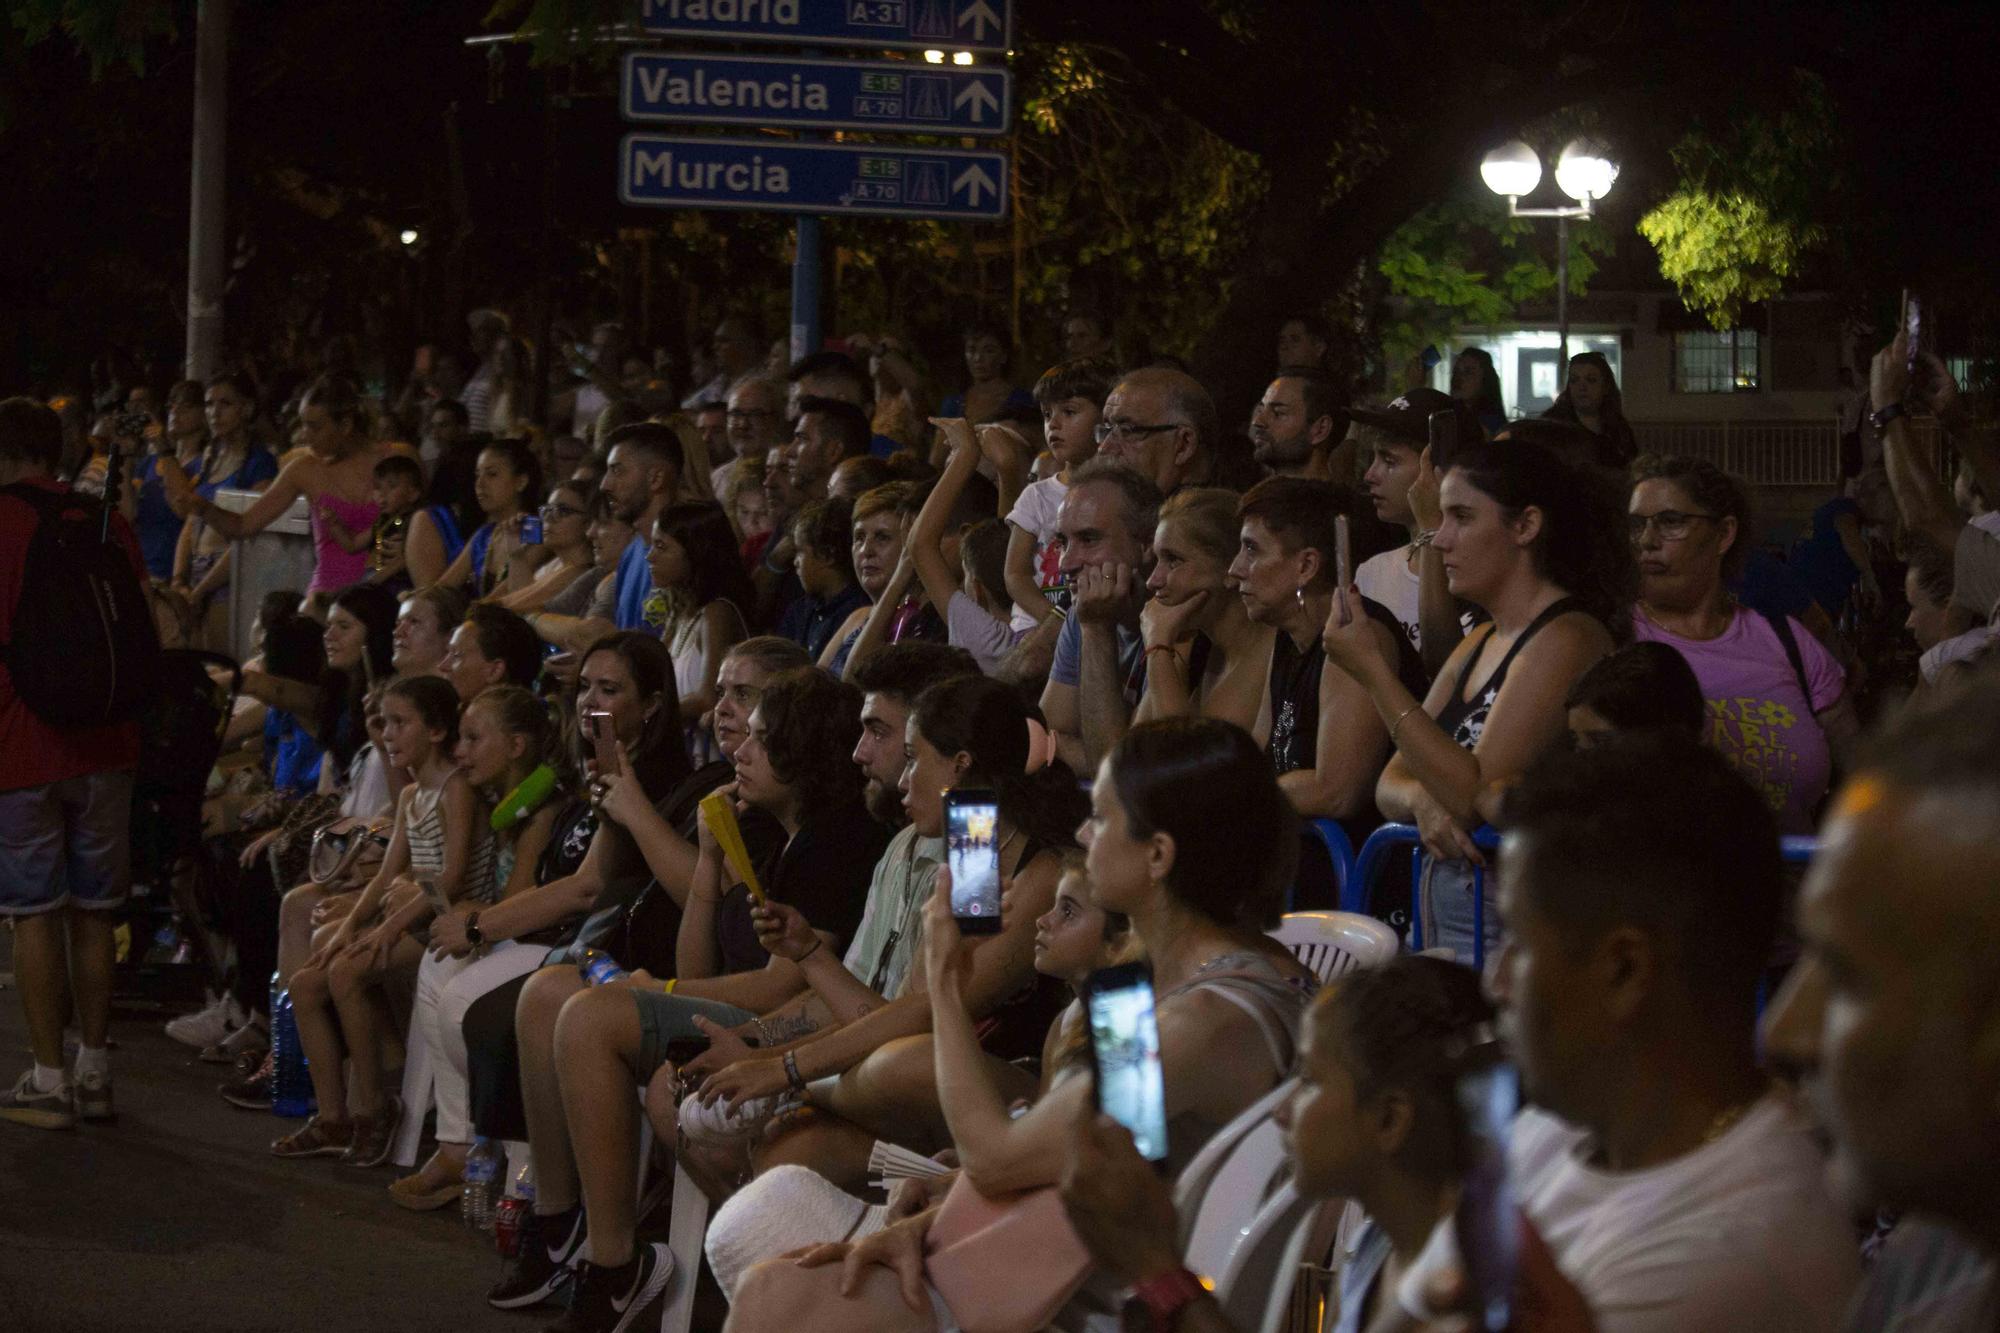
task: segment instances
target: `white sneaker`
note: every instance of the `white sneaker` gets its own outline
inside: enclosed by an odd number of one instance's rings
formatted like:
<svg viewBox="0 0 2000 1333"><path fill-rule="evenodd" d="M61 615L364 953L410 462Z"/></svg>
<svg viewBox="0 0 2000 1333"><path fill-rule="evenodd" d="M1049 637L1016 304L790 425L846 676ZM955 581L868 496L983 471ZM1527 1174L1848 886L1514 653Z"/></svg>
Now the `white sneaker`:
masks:
<svg viewBox="0 0 2000 1333"><path fill-rule="evenodd" d="M200 1057L204 1062L225 1064L234 1062L239 1056L247 1053L262 1054L269 1046L268 1030L263 1016L253 1011L246 1022L219 1043L202 1049Z"/></svg>
<svg viewBox="0 0 2000 1333"><path fill-rule="evenodd" d="M248 1020L232 995L225 993L203 1010L172 1020L165 1025L166 1034L178 1042L199 1049L219 1044Z"/></svg>

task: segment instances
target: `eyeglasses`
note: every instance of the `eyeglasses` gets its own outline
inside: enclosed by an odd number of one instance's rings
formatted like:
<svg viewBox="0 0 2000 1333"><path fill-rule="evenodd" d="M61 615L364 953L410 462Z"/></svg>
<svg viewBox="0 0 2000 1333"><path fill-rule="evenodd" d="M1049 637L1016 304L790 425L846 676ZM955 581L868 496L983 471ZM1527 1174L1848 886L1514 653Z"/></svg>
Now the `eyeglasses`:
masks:
<svg viewBox="0 0 2000 1333"><path fill-rule="evenodd" d="M1093 430L1094 438L1100 445L1115 437L1126 439L1137 439L1164 431L1178 429L1181 423L1169 423L1146 425L1123 421L1100 421Z"/></svg>
<svg viewBox="0 0 2000 1333"><path fill-rule="evenodd" d="M1715 521L1717 516L1704 513L1690 513L1673 510L1664 510L1649 514L1632 513L1628 515L1628 530L1633 541L1642 540L1650 527L1656 526L1663 540L1672 542L1686 539L1697 520Z"/></svg>
<svg viewBox="0 0 2000 1333"><path fill-rule="evenodd" d="M564 517L585 515L587 511L580 508L554 503L549 503L542 506L539 512L544 521L556 521Z"/></svg>

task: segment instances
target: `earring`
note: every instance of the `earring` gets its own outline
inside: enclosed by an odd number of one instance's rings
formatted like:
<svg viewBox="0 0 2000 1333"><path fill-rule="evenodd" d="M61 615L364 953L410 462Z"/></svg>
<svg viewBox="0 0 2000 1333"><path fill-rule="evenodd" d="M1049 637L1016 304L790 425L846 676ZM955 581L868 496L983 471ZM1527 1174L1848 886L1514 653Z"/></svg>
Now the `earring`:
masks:
<svg viewBox="0 0 2000 1333"><path fill-rule="evenodd" d="M1306 604L1303 592L1303 585L1295 588L1295 598L1297 606L1302 610L1306 608Z"/></svg>

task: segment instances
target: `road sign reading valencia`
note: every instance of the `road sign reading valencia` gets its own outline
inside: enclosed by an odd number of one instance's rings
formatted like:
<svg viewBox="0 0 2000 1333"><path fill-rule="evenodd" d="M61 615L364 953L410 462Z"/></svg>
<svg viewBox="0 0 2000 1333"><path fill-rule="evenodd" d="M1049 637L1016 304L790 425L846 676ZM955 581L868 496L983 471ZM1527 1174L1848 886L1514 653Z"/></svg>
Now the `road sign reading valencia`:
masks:
<svg viewBox="0 0 2000 1333"><path fill-rule="evenodd" d="M881 132L986 135L1005 133L1011 113L1011 74L1000 68L935 66L909 61L822 60L634 51L624 56L620 107L626 120L767 126L772 128L877 130Z"/></svg>

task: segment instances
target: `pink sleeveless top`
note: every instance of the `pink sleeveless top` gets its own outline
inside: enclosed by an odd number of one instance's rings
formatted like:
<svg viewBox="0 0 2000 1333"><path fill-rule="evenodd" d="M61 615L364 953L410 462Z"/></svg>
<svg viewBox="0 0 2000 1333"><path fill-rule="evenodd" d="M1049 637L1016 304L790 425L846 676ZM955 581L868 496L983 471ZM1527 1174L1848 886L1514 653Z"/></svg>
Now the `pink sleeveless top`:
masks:
<svg viewBox="0 0 2000 1333"><path fill-rule="evenodd" d="M362 580L367 574L367 551L351 554L342 548L324 524L322 515L329 512L352 533L368 532L380 511L373 502L354 503L330 492L324 492L310 503L310 518L316 558L309 592L336 592Z"/></svg>

